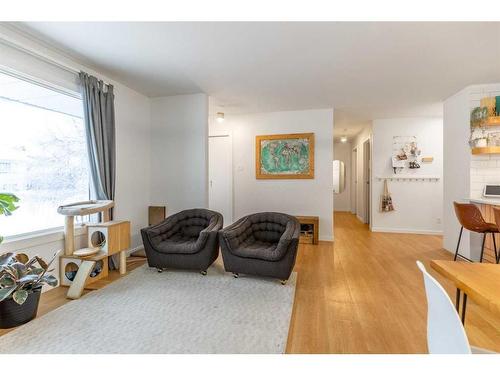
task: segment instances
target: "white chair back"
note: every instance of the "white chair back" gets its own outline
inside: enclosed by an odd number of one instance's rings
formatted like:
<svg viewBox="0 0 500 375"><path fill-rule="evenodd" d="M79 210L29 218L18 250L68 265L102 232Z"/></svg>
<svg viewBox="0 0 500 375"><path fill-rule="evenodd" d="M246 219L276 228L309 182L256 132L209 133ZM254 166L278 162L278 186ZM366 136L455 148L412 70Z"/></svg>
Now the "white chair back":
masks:
<svg viewBox="0 0 500 375"><path fill-rule="evenodd" d="M423 274L428 306L427 327L427 337L428 349L430 354L471 354L471 349L464 328L452 302L443 288L426 270L423 264L417 260L417 265Z"/></svg>

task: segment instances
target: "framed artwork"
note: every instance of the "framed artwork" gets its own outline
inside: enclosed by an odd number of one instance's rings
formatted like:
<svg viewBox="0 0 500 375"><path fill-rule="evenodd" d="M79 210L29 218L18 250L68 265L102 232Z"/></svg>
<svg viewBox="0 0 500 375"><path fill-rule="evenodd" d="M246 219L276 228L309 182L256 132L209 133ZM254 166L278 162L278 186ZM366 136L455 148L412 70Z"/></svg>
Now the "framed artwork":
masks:
<svg viewBox="0 0 500 375"><path fill-rule="evenodd" d="M262 135L256 136L256 179L314 179L314 133L301 133L297 134Z"/></svg>

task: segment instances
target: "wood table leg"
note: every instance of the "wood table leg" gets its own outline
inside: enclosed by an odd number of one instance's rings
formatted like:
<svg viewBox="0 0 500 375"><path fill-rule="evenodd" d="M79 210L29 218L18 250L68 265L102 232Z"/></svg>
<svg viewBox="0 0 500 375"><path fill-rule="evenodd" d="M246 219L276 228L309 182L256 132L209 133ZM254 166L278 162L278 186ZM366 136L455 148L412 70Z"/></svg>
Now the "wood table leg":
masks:
<svg viewBox="0 0 500 375"><path fill-rule="evenodd" d="M122 276L123 275L126 273L126 253L125 251L121 251L120 254L119 268L119 272Z"/></svg>
<svg viewBox="0 0 500 375"><path fill-rule="evenodd" d="M466 306L467 304L467 295L468 294L464 293L462 307L462 317L461 315L462 324L465 325Z"/></svg>

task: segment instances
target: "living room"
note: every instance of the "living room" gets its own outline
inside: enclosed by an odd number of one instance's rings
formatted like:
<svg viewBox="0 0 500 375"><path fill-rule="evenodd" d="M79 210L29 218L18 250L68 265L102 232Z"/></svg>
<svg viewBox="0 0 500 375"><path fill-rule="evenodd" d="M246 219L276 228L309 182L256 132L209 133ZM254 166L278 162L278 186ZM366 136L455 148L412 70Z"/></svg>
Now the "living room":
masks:
<svg viewBox="0 0 500 375"><path fill-rule="evenodd" d="M473 19L469 22L342 22L315 16L264 19L257 3L249 17L230 11L221 19L210 12L186 15L188 5L181 5L177 18L159 19L155 12L124 7L124 14L90 17L85 11L80 20L61 10L57 20L42 12L38 18L15 13L0 22L0 121L4 135L0 138L0 323L0 354L117 354L135 369L140 360L129 354L274 354L276 370L295 367L290 358L306 358L301 366L314 365L314 357L280 356L284 354L327 354L328 367L335 366L336 354L384 354L380 370L401 371L392 361L396 354L467 354L500 352L500 312L497 210L500 195L495 128L500 117L500 23ZM266 365L265 356L241 356L248 370ZM467 366L495 366L498 354L483 360L461 358ZM427 362L414 355L408 360L423 370ZM348 366L360 366L355 356L350 356ZM440 364L450 364L450 358L435 356ZM153 359L152 368L162 368L161 359ZM179 364L191 362L188 355Z"/></svg>

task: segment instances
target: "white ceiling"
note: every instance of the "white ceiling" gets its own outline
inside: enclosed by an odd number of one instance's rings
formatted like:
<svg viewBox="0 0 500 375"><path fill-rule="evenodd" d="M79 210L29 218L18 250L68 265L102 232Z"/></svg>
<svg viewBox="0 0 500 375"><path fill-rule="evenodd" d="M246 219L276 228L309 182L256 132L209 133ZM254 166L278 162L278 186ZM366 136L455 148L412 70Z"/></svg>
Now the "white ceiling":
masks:
<svg viewBox="0 0 500 375"><path fill-rule="evenodd" d="M179 22L139 23L57 23L28 22L15 25L36 37L50 43L117 80L149 96L160 96L204 92L212 96L226 113L253 112L333 107L344 112L337 127L342 132L344 127L382 117L442 116L441 101L466 86L475 83L500 82L500 23L342 23L336 22L314 23L183 23Z"/></svg>

